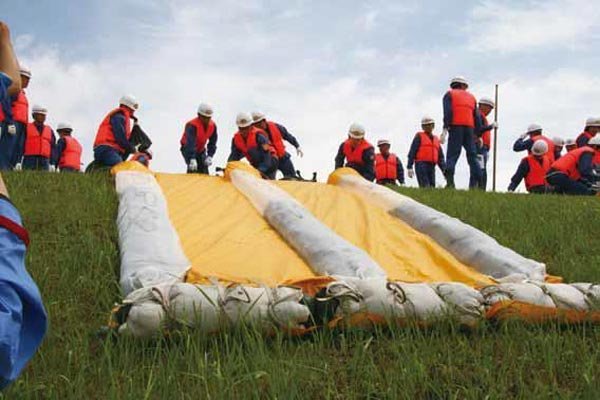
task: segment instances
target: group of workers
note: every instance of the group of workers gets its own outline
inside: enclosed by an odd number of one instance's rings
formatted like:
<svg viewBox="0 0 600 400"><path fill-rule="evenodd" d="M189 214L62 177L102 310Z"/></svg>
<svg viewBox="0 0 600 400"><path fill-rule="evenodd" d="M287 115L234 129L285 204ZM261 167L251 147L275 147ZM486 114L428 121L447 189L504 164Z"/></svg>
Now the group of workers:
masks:
<svg viewBox="0 0 600 400"><path fill-rule="evenodd" d="M446 187L453 188L456 165L464 148L470 172L469 189L486 189L488 156L491 146L491 131L498 127L496 122L489 123L487 118L496 105L489 97L478 100L468 91L468 82L461 76L451 79L449 91L443 97L443 129L440 137L434 134L435 121L426 115L421 121L421 130L415 134L407 158L407 176L412 179L416 176L419 187L436 187L436 166L441 170L446 181ZM543 135L541 126L534 124L514 143L514 151L528 151L529 156L523 159L508 188L513 192L523 179L529 192L539 193L593 194L597 177L595 170L600 165L598 150L600 119L589 118L584 131L576 140L565 143L559 138L552 140ZM45 122L47 111L44 107L33 105L30 122L28 116L28 103L25 91L31 77L31 70L20 68L22 90L0 109L1 133L0 140L0 169L31 169L55 171L80 171L82 147L72 134L73 128L67 123L60 123L56 129L60 137L57 142L53 131ZM237 132L233 135L228 161L235 161L245 158L267 179L275 179L278 170L287 179L296 179L298 176L285 142L295 147L297 156L303 155L299 142L283 125L267 119L263 113L257 111L252 113L239 113L236 118ZM382 139L377 142L378 153L365 138L365 128L356 122L350 126L347 138L339 147L335 160L335 168L344 166L353 168L366 179L381 184L405 184L405 173L400 157L390 151L390 140ZM94 143L94 162L101 166L111 167L140 152L131 139L132 128L138 123L135 114L139 102L132 96L121 96L118 107L108 113L99 126ZM186 123L180 141L180 151L186 164L188 173L208 173L217 149L218 133L213 117L213 107L203 102L197 109L197 115ZM144 152L146 159L153 157L147 148ZM561 152L566 143L568 153L561 157ZM447 157L441 147L447 140ZM538 140L543 141L545 145L535 145Z"/></svg>

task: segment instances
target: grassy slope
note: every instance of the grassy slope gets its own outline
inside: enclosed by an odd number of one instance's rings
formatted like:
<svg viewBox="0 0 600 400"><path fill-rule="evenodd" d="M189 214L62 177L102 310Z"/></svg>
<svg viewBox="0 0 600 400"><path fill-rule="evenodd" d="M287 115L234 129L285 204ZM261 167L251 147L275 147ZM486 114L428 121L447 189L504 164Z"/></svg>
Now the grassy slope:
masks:
<svg viewBox="0 0 600 400"><path fill-rule="evenodd" d="M376 334L358 331L341 334L324 333L308 338L294 340L278 337L267 340L250 333L206 338L184 335L169 342L145 343L128 340L101 342L93 334L106 320L107 312L119 297L117 282L118 254L115 226L116 201L110 181L103 177L47 175L20 173L5 176L13 199L21 210L32 237L27 266L40 287L50 314L50 331L40 351L20 380L5 393L6 398L263 398L267 397L290 398L411 398L415 397L484 398L550 396L595 398L600 388L598 366L600 362L600 328L587 326L574 327L506 325L499 327L485 326L473 333L456 332L452 326L444 326L425 331L409 329ZM500 241L527 255L547 262L551 273L564 275L569 280L600 281L600 251L598 243L600 201L596 199L559 198L438 191L421 191L406 189L405 193L491 233Z"/></svg>

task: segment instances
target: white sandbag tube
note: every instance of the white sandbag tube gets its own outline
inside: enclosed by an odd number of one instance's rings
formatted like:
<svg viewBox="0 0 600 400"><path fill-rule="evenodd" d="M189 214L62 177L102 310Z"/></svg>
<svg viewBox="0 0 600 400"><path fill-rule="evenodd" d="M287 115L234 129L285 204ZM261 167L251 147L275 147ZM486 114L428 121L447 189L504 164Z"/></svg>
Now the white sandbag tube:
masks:
<svg viewBox="0 0 600 400"><path fill-rule="evenodd" d="M121 262L120 282L122 290L125 295L137 289L163 283L171 283L182 281L190 263L183 251L177 234L169 219L166 201L160 187L152 174L132 171L123 171L116 174L116 189L119 199L119 203L117 223L119 235L119 243Z"/></svg>
<svg viewBox="0 0 600 400"><path fill-rule="evenodd" d="M318 275L337 275L362 278L386 277L384 270L363 250L351 244L322 223L297 201L291 196L271 183L255 177L247 172L240 170L234 170L231 174L232 183L255 207L268 222L307 263Z"/></svg>
<svg viewBox="0 0 600 400"><path fill-rule="evenodd" d="M429 236L460 261L482 273L503 281L522 281L526 279L538 281L544 281L546 273L545 264L526 258L512 250L499 244L496 240L483 232L458 220L389 189L367 181L358 176L348 175L339 176L335 184L360 196L367 201L385 209L389 214L401 220L420 232Z"/></svg>

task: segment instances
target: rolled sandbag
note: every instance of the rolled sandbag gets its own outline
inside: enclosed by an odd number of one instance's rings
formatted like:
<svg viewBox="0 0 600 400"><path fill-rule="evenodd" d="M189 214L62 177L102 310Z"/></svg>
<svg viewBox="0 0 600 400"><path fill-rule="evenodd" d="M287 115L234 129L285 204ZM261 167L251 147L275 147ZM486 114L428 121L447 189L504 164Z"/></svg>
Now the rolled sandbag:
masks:
<svg viewBox="0 0 600 400"><path fill-rule="evenodd" d="M222 311L220 306L219 289L213 285L197 285L186 283L179 283L171 286L167 296L169 297L168 306L170 316L180 323L192 328L198 329L202 332L211 333L216 332L222 327L223 321Z"/></svg>
<svg viewBox="0 0 600 400"><path fill-rule="evenodd" d="M583 293L585 297L585 300L590 310L595 311L600 311L600 284L586 283L575 283L571 285Z"/></svg>
<svg viewBox="0 0 600 400"><path fill-rule="evenodd" d="M485 314L484 303L484 299L480 292L473 288L461 283L455 282L449 282L447 283L435 283L431 285L441 299L445 302L448 309L452 315L458 318L460 322L467 324L472 324L482 319Z"/></svg>
<svg viewBox="0 0 600 400"><path fill-rule="evenodd" d="M447 307L443 300L439 297L434 289L426 283L407 283L393 282L393 284L400 288L405 298L404 308L407 316L418 320L425 321L442 317L448 313Z"/></svg>
<svg viewBox="0 0 600 400"><path fill-rule="evenodd" d="M563 309L585 311L589 309L584 293L583 293L575 287L567 284L558 283L556 284L543 284L542 286L545 291L552 299L558 308Z"/></svg>
<svg viewBox="0 0 600 400"><path fill-rule="evenodd" d="M504 283L496 285L492 285L482 288L480 291L484 298L487 305L492 305L500 301L511 300L533 305L556 308L556 306L551 297L547 295L541 287L536 284L525 282L527 283Z"/></svg>

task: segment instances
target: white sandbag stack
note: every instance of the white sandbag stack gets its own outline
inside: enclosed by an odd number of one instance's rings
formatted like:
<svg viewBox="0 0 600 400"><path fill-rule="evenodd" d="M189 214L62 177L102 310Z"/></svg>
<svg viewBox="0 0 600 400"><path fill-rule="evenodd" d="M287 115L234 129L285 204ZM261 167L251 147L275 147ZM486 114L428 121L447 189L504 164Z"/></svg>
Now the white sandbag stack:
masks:
<svg viewBox="0 0 600 400"><path fill-rule="evenodd" d="M384 279L346 279L330 283L325 290L324 299L336 299L341 303L336 312L338 316L347 318L359 313L367 313L381 317L391 322L408 320L427 321L447 317L454 318L462 323L470 325L479 321L484 317L484 311L483 298L478 291L460 283L435 283L431 284L419 283L390 282Z"/></svg>
<svg viewBox="0 0 600 400"><path fill-rule="evenodd" d="M318 275L337 275L364 278L385 277L386 273L365 251L353 245L338 235L313 216L310 212L291 196L271 183L258 178L242 170L234 170L231 174L232 183L248 199L270 224L298 253Z"/></svg>
<svg viewBox="0 0 600 400"><path fill-rule="evenodd" d="M189 261L182 250L178 236L169 219L166 201L160 187L152 174L132 171L123 171L116 174L116 189L119 199L119 203L117 223L119 235L119 244L121 259L120 283L123 293L127 295L134 290L163 283L174 283L182 280L190 265Z"/></svg>
<svg viewBox="0 0 600 400"><path fill-rule="evenodd" d="M255 327L262 332L270 334L277 330L281 330L299 328L309 320L310 314L308 307L300 303L303 297L301 289L286 287L271 288L263 287L252 287L239 285L226 288L220 285L197 285L185 283L175 283L143 288L133 292L123 301L123 305L131 305L126 322L119 327L119 333L140 338L156 337L163 334L166 328L188 327L204 334L214 333L221 330L244 325Z"/></svg>
<svg viewBox="0 0 600 400"><path fill-rule="evenodd" d="M543 282L545 275L545 265L536 261L524 257L510 249L501 245L493 238L477 229L458 220L389 189L365 180L358 176L350 175L343 175L337 180L336 184L362 197L366 200L383 208L393 216L403 221L418 231L429 236L460 261L482 273L489 275L496 279L513 281L527 279Z"/></svg>

